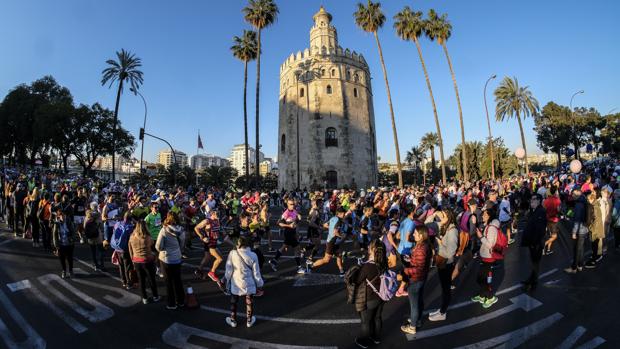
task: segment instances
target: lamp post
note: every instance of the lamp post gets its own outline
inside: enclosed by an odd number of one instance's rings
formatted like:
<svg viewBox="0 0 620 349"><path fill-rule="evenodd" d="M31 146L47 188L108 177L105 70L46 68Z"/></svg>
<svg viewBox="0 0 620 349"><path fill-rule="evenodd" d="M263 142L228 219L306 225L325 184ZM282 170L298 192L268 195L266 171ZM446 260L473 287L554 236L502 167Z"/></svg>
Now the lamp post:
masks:
<svg viewBox="0 0 620 349"><path fill-rule="evenodd" d="M139 95L143 101L144 105L144 111L145 109L143 124L143 130L145 130L147 115L147 104L144 97L143 96L140 92L132 87L131 89L129 90L135 94ZM141 140L142 142L141 146L140 165L140 174L144 173L143 172L143 158L144 142L144 138L143 136Z"/></svg>
<svg viewBox="0 0 620 349"><path fill-rule="evenodd" d="M491 174L492 180L495 180L495 176L494 155L494 148L493 141L490 124L489 114L487 105L486 94L487 84L488 86L489 81L496 78L496 74L494 74L488 78L485 84L484 89L484 101L486 114L487 122L489 137L489 144L491 156Z"/></svg>
<svg viewBox="0 0 620 349"><path fill-rule="evenodd" d="M614 108L610 110L609 111L607 114L608 115L613 114L611 113L619 108Z"/></svg>
<svg viewBox="0 0 620 349"><path fill-rule="evenodd" d="M580 91L575 92L572 96L569 103L571 112L572 124L572 128L574 140L575 154L575 158L578 159L580 158L578 146L578 140L576 134L576 127L574 111L572 105L573 100L576 95L585 93L584 92L584 90L580 90Z"/></svg>

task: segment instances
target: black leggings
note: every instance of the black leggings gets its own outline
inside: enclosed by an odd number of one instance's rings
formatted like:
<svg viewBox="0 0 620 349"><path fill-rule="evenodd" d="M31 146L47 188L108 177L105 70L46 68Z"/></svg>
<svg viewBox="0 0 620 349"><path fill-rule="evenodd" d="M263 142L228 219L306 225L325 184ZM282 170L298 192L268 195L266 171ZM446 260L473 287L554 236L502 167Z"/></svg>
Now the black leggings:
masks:
<svg viewBox="0 0 620 349"><path fill-rule="evenodd" d="M147 298L146 286L147 282L147 277L150 285L151 291L153 297L158 297L158 291L156 282L155 271L155 262L150 262L148 263L134 263L134 269L137 271L138 275L141 294L143 299Z"/></svg>
<svg viewBox="0 0 620 349"><path fill-rule="evenodd" d="M163 268L167 292L167 305L171 307L175 305L184 305L184 300L185 294L183 288L181 277L181 264L171 264L161 263Z"/></svg>
<svg viewBox="0 0 620 349"><path fill-rule="evenodd" d="M251 319L253 315L253 296L251 295L245 295L246 311L246 315L248 323ZM230 301L231 316L230 314L231 319L236 321L237 307L238 301L241 296L237 295L232 295Z"/></svg>
<svg viewBox="0 0 620 349"><path fill-rule="evenodd" d="M440 309L441 314L446 313L451 300L451 288L452 274L454 270L455 264L451 263L442 268L438 268L438 275L442 291L442 301Z"/></svg>
<svg viewBox="0 0 620 349"><path fill-rule="evenodd" d="M371 339L380 339L382 328L382 313L384 302L382 301L377 304L367 303L367 309L360 312L361 326L360 334L359 339L364 342L368 344Z"/></svg>
<svg viewBox="0 0 620 349"><path fill-rule="evenodd" d="M73 245L69 245L67 246L59 246L58 249L58 257L60 261L61 265L63 271L67 271L67 262L68 264L69 269L68 271L71 272L73 271L73 257L74 247Z"/></svg>
<svg viewBox="0 0 620 349"><path fill-rule="evenodd" d="M488 277L489 275L493 276L493 268L492 270L493 262L481 262L479 270L477 279L477 283L479 286L480 290L478 295L484 298L492 298L493 295L492 286L488 281Z"/></svg>

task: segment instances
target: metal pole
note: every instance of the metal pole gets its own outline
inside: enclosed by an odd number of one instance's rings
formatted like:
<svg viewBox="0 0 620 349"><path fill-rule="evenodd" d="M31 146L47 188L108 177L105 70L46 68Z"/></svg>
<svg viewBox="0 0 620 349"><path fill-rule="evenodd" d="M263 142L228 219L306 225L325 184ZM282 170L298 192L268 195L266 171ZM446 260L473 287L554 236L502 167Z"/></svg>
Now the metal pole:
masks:
<svg viewBox="0 0 620 349"><path fill-rule="evenodd" d="M489 136L489 144L491 155L491 174L492 180L495 180L494 152L494 148L492 135L491 131L489 115L487 104L486 95L486 91L489 81L496 78L496 74L494 74L488 78L485 84L484 91L484 101L486 113L488 130Z"/></svg>
<svg viewBox="0 0 620 349"><path fill-rule="evenodd" d="M296 118L296 146L297 178L297 183L296 187L299 188L300 184L300 151L299 128L299 91L299 80L301 77L301 72L299 69L297 76L296 87L297 91L296 92L297 99ZM304 92L307 93L307 91Z"/></svg>
<svg viewBox="0 0 620 349"><path fill-rule="evenodd" d="M172 153L173 161L173 165L176 164L176 155L174 150L172 146L169 142L164 139L148 133L144 132L144 135L147 135L154 138L162 141L166 143L170 148ZM173 186L176 186L176 174L173 170Z"/></svg>
<svg viewBox="0 0 620 349"><path fill-rule="evenodd" d="M585 93L584 92L584 90L580 90L580 91L575 92L572 96L569 103L571 112L573 134L575 142L574 147L575 145L575 159L579 159L580 158L579 153L577 147L578 140L576 134L576 129L575 131L576 126L575 119L574 111L572 105L573 100L576 95Z"/></svg>
<svg viewBox="0 0 620 349"><path fill-rule="evenodd" d="M136 94L140 96L143 101L145 110L143 124L143 128L146 132L146 128L147 111L147 104L144 97L143 96L139 91L133 88L129 89ZM143 137L141 146L140 165L140 174L142 174L143 170L143 159L144 141L144 137Z"/></svg>

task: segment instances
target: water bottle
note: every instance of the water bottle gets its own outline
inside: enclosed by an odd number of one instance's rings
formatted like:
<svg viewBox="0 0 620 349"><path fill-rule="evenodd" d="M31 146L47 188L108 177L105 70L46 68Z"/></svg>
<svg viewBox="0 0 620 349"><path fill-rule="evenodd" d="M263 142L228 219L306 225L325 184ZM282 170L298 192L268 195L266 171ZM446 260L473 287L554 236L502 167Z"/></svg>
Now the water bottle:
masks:
<svg viewBox="0 0 620 349"><path fill-rule="evenodd" d="M490 285L492 282L492 271L489 271L488 274L487 279L487 283Z"/></svg>

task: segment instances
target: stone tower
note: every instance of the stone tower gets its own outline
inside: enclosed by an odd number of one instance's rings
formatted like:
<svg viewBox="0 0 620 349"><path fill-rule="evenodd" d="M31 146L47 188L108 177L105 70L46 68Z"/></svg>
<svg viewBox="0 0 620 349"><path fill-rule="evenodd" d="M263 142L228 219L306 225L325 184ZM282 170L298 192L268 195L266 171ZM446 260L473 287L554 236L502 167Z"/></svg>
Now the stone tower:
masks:
<svg viewBox="0 0 620 349"><path fill-rule="evenodd" d="M310 47L291 55L280 67L279 121L279 187L289 190L297 188L319 189L348 187L367 188L377 184L377 165L375 127L370 71L363 56L339 46L336 28L331 24L332 16L323 7L313 16L314 24L310 31Z"/></svg>

